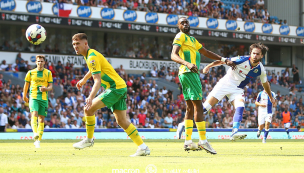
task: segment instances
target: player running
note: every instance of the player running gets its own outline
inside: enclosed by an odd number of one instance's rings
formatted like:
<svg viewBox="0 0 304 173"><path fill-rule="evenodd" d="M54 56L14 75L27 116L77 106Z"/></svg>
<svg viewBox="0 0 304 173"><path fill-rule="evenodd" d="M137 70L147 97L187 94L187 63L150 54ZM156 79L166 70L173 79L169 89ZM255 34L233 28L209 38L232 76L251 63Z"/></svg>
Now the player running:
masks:
<svg viewBox="0 0 304 173"><path fill-rule="evenodd" d="M291 121L291 114L289 110L288 112L288 105L285 105L285 108L283 112L282 111L282 116L281 116L283 120L284 125L287 135L288 139L291 139L291 136L289 134L289 130L291 122L290 119Z"/></svg>
<svg viewBox="0 0 304 173"><path fill-rule="evenodd" d="M263 130L264 126L265 128L264 136L262 142L265 143L269 132L269 128L272 118L273 113L274 115L274 109L269 97L265 90L263 91L261 91L258 95L255 104L257 106L258 110L258 123L259 125L257 134L257 138L259 138L262 130ZM272 97L275 98L275 93L271 91Z"/></svg>
<svg viewBox="0 0 304 173"><path fill-rule="evenodd" d="M45 62L45 56L41 55L37 55L36 58L36 62L37 68L34 69L27 72L25 79L25 84L23 90L23 99L27 104L29 101L29 105L31 114L31 125L34 135L34 140L35 140L34 144L36 148L40 148L40 141L41 141L44 130L44 120L47 115L48 105L48 91L51 91L53 86L53 81L52 74L50 70L44 68ZM30 94L30 99L27 98L27 95L28 89L31 84L29 96ZM38 130L37 127L37 117L39 122L38 126Z"/></svg>
<svg viewBox="0 0 304 173"><path fill-rule="evenodd" d="M207 141L205 124L203 112L202 101L202 87L199 75L200 59L200 54L202 54L209 58L216 60L221 60L231 66L235 66L231 61L205 49L195 38L189 35L190 29L189 21L185 17L181 17L178 21L178 27L180 31L176 36L173 42L173 47L171 55L171 59L177 63L181 64L179 71L179 79L182 86L182 91L187 105L186 109L185 120L185 129L186 137L184 145L184 150L192 150L203 149L212 154L216 154L216 152ZM198 130L199 136L199 141L198 146L192 142L193 118L194 118ZM179 128L179 135L183 131Z"/></svg>
<svg viewBox="0 0 304 173"><path fill-rule="evenodd" d="M242 139L246 138L247 134L239 134L238 131L242 118L245 105L244 104L244 88L251 80L255 79L260 76L263 88L268 95L271 102L275 107L275 100L271 93L270 87L267 81L266 72L261 62L260 62L263 57L269 48L261 43L255 43L250 46L250 56L240 56L231 58L227 58L236 64L236 69L229 68L226 75L221 79L217 83L213 89L208 96L206 101L204 102L203 107L208 111L226 95L235 108L235 113L233 119L233 129L230 138L231 141L235 141L237 139ZM210 68L224 64L224 63L220 61L216 61L206 66L202 71L207 74Z"/></svg>
<svg viewBox="0 0 304 173"><path fill-rule="evenodd" d="M94 145L94 141L93 137L95 125L95 117L94 112L106 106L111 109L114 114L118 124L124 129L127 134L133 141L138 147L138 149L135 154L130 156L145 156L150 154L150 150L143 141L138 133L137 129L133 124L129 122L126 116L126 96L127 90L125 82L116 72L104 56L95 50L89 48L87 39L87 35L83 33L79 33L72 36L72 41L73 47L77 55L83 55L89 69L89 71L76 85L79 90L86 83L88 79L92 76L94 80L94 84L91 92L89 96L86 100L86 104L84 110L86 121L86 127L87 137L81 141L72 145L76 149L82 149L86 147L90 147ZM100 96L95 97L97 93L101 86L105 87L105 91L99 95Z"/></svg>

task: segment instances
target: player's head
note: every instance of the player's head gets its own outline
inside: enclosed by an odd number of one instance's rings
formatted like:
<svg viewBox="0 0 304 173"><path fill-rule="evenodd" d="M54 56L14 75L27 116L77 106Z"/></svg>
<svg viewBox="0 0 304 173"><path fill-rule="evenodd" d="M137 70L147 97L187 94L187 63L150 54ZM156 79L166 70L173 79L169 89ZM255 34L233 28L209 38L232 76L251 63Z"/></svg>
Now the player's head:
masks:
<svg viewBox="0 0 304 173"><path fill-rule="evenodd" d="M36 55L36 64L38 69L41 70L44 68L45 62L45 56L43 55Z"/></svg>
<svg viewBox="0 0 304 173"><path fill-rule="evenodd" d="M178 23L178 27L180 30L181 31L184 33L189 33L190 29L190 25L189 22L186 17L181 17L180 19L179 17Z"/></svg>
<svg viewBox="0 0 304 173"><path fill-rule="evenodd" d="M87 35L84 33L79 33L75 34L72 38L72 44L75 51L77 55L81 55L80 54L85 56L87 52L88 46L88 42Z"/></svg>
<svg viewBox="0 0 304 173"><path fill-rule="evenodd" d="M255 43L251 45L250 48L250 56L252 59L254 63L258 63L261 60L268 50L268 47L261 43Z"/></svg>

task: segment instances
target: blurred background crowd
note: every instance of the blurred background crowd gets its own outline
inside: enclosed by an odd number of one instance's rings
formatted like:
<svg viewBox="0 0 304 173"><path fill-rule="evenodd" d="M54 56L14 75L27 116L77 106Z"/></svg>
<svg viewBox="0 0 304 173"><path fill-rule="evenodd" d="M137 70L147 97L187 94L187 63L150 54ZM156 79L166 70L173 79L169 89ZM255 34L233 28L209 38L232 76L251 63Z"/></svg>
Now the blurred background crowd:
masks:
<svg viewBox="0 0 304 173"><path fill-rule="evenodd" d="M139 74L127 74L122 65L116 71L125 81L128 87L127 98L127 116L134 125L139 128L177 128L177 125L184 120L186 103L182 95L178 77L178 70L173 70L163 67L160 70L155 67L148 73ZM72 64L59 62L56 66L51 63L46 63L45 67L51 71L53 76L54 85L59 86L63 89L63 94L55 99L54 93L50 92L48 114L45 120L45 128L85 128L83 108L85 104L85 100L88 96L91 90L93 83L91 79L86 83L82 90L77 90L75 86L88 70L86 66L82 68L74 68ZM291 75L288 68L282 73L272 74L268 73L267 77L270 82L274 84L278 84L289 89L290 93L286 95L281 95L279 90L276 94L277 104L275 112L272 119L271 128L283 128L282 119L281 115L283 111L290 111L292 116L291 122L293 127L304 127L303 102L302 98L296 98L296 91L301 93L303 89L294 87L301 83L297 73L297 69L294 65ZM5 81L0 73L0 115L7 114L8 121L7 128L31 128L30 125L31 114L29 110L28 104L23 102L22 97L23 87L11 84L11 80ZM232 105L225 98L212 108L210 112L205 117L207 127L212 128L232 128L234 110ZM257 109L255 103L257 95L263 88L259 80L251 81L245 89L245 98L246 103L241 128L257 128ZM207 97L209 93L215 85L226 73L226 68L223 66L211 70L207 75L203 74L201 69L200 77L203 88L203 98ZM110 109L104 108L96 111L96 128L119 128L114 116ZM7 64L3 61L0 67L0 71L27 71L32 68L23 60L21 54L17 54L16 63L12 64ZM180 93L174 93L165 87L158 87L156 79L161 78L178 85ZM103 92L104 88L101 88L99 93ZM290 77L294 77L292 81Z"/></svg>

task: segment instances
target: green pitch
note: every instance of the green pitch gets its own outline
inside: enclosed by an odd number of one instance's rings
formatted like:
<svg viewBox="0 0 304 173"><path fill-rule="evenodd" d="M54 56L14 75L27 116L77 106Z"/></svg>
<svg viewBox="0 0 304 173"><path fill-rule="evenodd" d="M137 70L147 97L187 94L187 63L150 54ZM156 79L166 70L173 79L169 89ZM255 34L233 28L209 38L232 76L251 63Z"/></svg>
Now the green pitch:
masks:
<svg viewBox="0 0 304 173"><path fill-rule="evenodd" d="M43 140L40 149L35 148L32 141L8 140L0 140L0 172L50 172L54 173L61 172L78 172L85 173L100 172L100 173L125 171L146 173L146 171L155 173L155 167L158 173L171 173L182 172L180 173L197 172L201 173L210 172L247 172L259 173L264 172L285 172L304 172L304 140L268 140L265 145L259 140L248 140L233 142L226 140L209 140L218 154L214 155L209 154L204 151L186 152L183 149L183 140L145 140L151 151L151 156L133 158L128 156L134 154L137 148L130 140L95 140L94 147L81 150L76 150L71 146L77 140Z"/></svg>

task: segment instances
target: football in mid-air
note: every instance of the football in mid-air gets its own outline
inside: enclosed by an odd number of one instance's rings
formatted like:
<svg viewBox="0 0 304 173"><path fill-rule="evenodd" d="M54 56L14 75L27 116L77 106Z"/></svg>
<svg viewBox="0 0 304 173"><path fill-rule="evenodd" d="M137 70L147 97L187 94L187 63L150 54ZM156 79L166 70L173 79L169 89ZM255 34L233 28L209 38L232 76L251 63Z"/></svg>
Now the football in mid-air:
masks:
<svg viewBox="0 0 304 173"><path fill-rule="evenodd" d="M45 41L47 33L46 32L45 28L42 26L38 24L34 24L30 25L27 29L25 34L26 38L30 43L34 45L38 45L42 43L44 41Z"/></svg>

